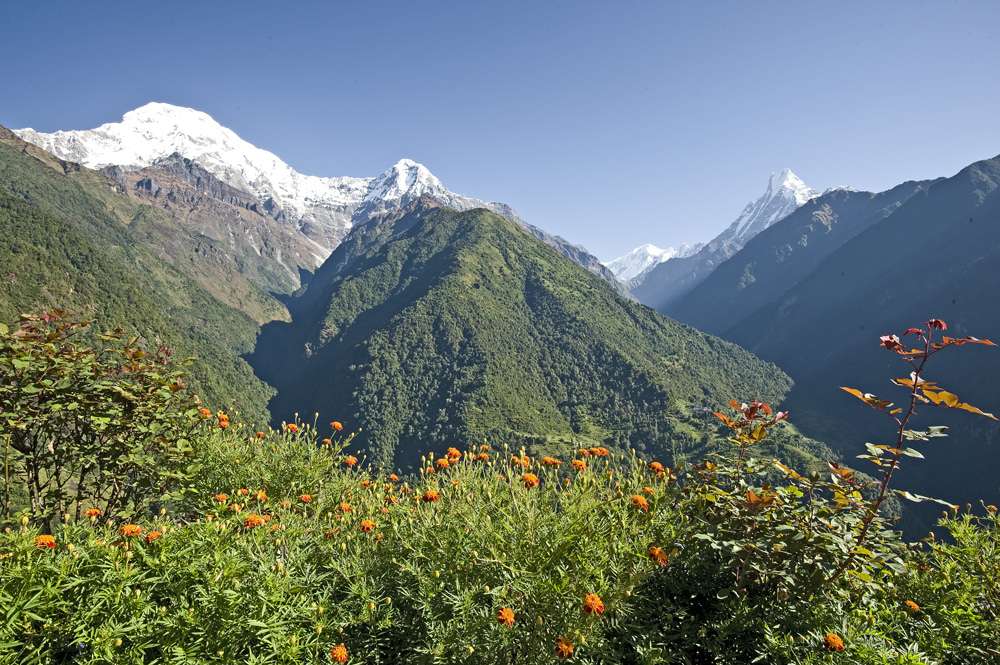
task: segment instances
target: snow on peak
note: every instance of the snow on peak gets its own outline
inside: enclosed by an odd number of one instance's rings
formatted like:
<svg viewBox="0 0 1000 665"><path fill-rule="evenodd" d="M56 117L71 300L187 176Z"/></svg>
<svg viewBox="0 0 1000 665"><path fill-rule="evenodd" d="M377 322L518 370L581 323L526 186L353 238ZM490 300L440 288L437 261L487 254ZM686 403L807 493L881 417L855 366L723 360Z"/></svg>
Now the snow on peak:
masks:
<svg viewBox="0 0 1000 665"><path fill-rule="evenodd" d="M778 173L771 173L767 190L764 195L746 206L740 216L723 234L731 239L736 240L742 245L750 238L786 216L811 199L822 194L817 190L807 187L804 182L788 168Z"/></svg>
<svg viewBox="0 0 1000 665"><path fill-rule="evenodd" d="M618 279L624 281L629 281L650 270L657 265L673 258L682 258L697 252L704 244L700 243L693 247L683 243L680 248L673 248L661 249L651 244L645 244L620 257L604 264L615 274Z"/></svg>
<svg viewBox="0 0 1000 665"><path fill-rule="evenodd" d="M402 159L373 180L364 200L380 199L386 201L399 202L405 197L413 199L425 194L433 195L450 194L438 178L431 174L429 170L421 164L409 159Z"/></svg>

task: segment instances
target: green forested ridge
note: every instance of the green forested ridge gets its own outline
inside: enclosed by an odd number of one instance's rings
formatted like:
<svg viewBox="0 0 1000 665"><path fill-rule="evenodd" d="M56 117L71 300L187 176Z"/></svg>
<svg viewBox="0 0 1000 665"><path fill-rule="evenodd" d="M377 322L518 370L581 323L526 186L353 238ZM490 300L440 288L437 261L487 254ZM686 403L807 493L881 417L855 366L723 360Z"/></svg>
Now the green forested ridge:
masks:
<svg viewBox="0 0 1000 665"><path fill-rule="evenodd" d="M147 221L159 212L129 200L113 183L94 172L56 160L42 151L19 150L0 140L0 316L9 323L22 311L40 311L56 306L101 320L97 327L134 329L151 343L162 342L176 354L200 358L193 368L193 385L211 406L239 407L250 419L265 420L270 389L254 376L249 366L239 356L252 350L258 327L249 315L222 302L191 276L199 272L199 266L176 266L162 259L151 240L158 238L164 246L172 241L157 235ZM157 218L157 225L166 225L168 220Z"/></svg>
<svg viewBox="0 0 1000 665"><path fill-rule="evenodd" d="M397 219L369 230L366 242L345 243L327 262L341 267L336 274L324 269L289 305L294 322L266 325L251 364L278 392L271 409L277 419L291 420L296 412L309 419L318 411L321 421L337 419L361 426L371 454L387 466L412 464L417 450L481 440L523 442L538 453L553 452L575 441L696 458L720 443L716 422L692 416L687 404L717 409L734 397L779 401L791 383L776 366L761 362L741 348L665 318L649 308L620 298L607 284L528 235L514 223L481 209L461 213L444 208ZM813 445L807 456L829 454L821 445L797 442L801 449Z"/></svg>

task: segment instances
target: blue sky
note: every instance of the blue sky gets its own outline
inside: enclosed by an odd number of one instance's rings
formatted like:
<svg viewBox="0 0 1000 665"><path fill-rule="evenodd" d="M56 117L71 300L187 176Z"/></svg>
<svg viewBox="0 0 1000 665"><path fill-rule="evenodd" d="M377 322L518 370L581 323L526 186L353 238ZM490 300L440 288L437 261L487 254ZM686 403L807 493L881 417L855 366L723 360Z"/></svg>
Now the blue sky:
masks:
<svg viewBox="0 0 1000 665"><path fill-rule="evenodd" d="M93 128L153 100L204 110L251 143L273 152L301 173L325 176L375 176L404 156L423 163L454 192L513 205L527 221L579 243L606 261L648 241L661 247L708 240L734 220L747 202L764 192L770 172L789 167L814 189L844 185L878 191L907 180L951 175L973 161L1000 155L1000 2L978 2L569 2L338 2L210 1L150 2L7 2L0 27L0 125L44 131Z"/></svg>

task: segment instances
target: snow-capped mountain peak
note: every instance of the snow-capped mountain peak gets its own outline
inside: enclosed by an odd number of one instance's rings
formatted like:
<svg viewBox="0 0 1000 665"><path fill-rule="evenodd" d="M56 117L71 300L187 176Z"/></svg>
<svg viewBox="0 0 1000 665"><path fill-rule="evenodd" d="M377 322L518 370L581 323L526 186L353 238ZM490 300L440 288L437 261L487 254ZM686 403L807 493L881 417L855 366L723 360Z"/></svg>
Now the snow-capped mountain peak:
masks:
<svg viewBox="0 0 1000 665"><path fill-rule="evenodd" d="M768 187L764 195L747 205L735 222L722 234L728 240L735 240L741 245L758 233L786 216L812 198L821 195L820 191L807 187L802 180L787 168L779 173L770 174Z"/></svg>
<svg viewBox="0 0 1000 665"><path fill-rule="evenodd" d="M682 258L697 252L702 246L701 242L692 247L684 243L678 248L661 249L651 244L642 245L623 256L606 263L605 264L615 275L619 279L626 282L635 278L648 271L657 265L673 258Z"/></svg>
<svg viewBox="0 0 1000 665"><path fill-rule="evenodd" d="M423 165L408 159L402 159L373 180L365 197L366 200L377 199L398 201L408 194L416 197L425 194L433 195L448 192L443 184Z"/></svg>

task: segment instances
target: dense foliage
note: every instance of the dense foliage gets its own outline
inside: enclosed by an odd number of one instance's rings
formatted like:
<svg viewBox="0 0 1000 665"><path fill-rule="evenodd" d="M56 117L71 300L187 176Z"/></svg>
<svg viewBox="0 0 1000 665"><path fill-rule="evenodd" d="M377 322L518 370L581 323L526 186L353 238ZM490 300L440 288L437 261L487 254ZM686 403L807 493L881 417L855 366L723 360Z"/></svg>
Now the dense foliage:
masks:
<svg viewBox="0 0 1000 665"><path fill-rule="evenodd" d="M413 467L424 446L469 445L486 437L546 454L569 451L577 441L625 450L669 453L683 431L687 457L703 455L717 440L713 429L689 417L695 408L721 408L733 388L771 401L780 399L791 384L778 367L760 362L745 350L664 318L647 307L621 299L608 284L541 243L508 220L480 209L461 213L440 208L419 219L407 217L368 230L367 239L356 236L336 250L326 265L339 267L334 274L325 267L290 305L293 323L265 326L251 363L279 392L271 408L277 419L291 419L296 412L326 416L334 407L364 428L367 450L385 466Z"/></svg>
<svg viewBox="0 0 1000 665"><path fill-rule="evenodd" d="M179 491L157 496L163 508L137 520L125 512L116 519L96 508L66 517L49 532L32 523L30 512L7 521L0 538L0 646L19 663L532 663L568 660L590 663L978 663L1000 655L1000 554L998 509L950 506L939 526L952 538L907 545L881 510L894 470L939 428L913 429L914 406L923 403L982 414L924 377L926 360L946 348L988 341L932 336L945 325L934 319L913 333L921 344L910 350L895 336L883 336L883 345L912 364L912 377L897 381L911 396L907 407L858 391L857 397L897 422L897 446L868 450L881 475L873 497L855 472L831 462L825 472L802 473L761 453L761 444L781 427L786 415L755 399L714 415L730 433L731 448L696 464L665 465L637 454L615 455L602 446L582 448L565 457L534 457L506 445L448 449L422 458L419 472L403 480L351 453L357 432L345 435L342 423L284 423L279 431L250 429L221 412L184 413L156 438L189 441L190 454L156 460L164 473L184 472ZM83 398L115 382L100 371L77 385ZM58 343L50 355L32 359L15 353L26 365L62 367ZM136 432L149 415L170 416L169 398L134 422ZM8 419L32 408L31 391L24 402L4 407ZM132 392L136 378L131 370L121 373L119 387ZM130 340L119 351L136 363Z"/></svg>

